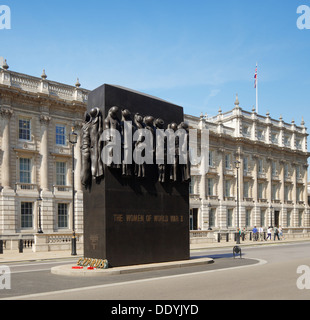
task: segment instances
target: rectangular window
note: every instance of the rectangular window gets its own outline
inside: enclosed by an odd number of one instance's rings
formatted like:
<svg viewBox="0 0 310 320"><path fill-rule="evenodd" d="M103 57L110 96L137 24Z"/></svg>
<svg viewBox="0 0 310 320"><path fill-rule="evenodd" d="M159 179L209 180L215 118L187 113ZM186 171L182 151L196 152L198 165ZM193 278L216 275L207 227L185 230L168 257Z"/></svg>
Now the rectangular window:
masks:
<svg viewBox="0 0 310 320"><path fill-rule="evenodd" d="M66 144L66 130L65 126L61 125L56 125L56 144L59 145L65 146Z"/></svg>
<svg viewBox="0 0 310 320"><path fill-rule="evenodd" d="M64 162L56 162L56 184L60 186L66 186L66 176L67 172L66 167L66 163Z"/></svg>
<svg viewBox="0 0 310 320"><path fill-rule="evenodd" d="M297 187L296 190L296 200L299 201L300 201L301 197L300 198L301 194L301 187Z"/></svg>
<svg viewBox="0 0 310 320"><path fill-rule="evenodd" d="M291 213L289 210L287 213L287 227L290 227L291 225Z"/></svg>
<svg viewBox="0 0 310 320"><path fill-rule="evenodd" d="M264 194L263 192L264 188L263 183L259 183L258 186L258 198L260 199L264 199Z"/></svg>
<svg viewBox="0 0 310 320"><path fill-rule="evenodd" d="M31 139L31 123L29 119L19 119L19 139L21 140L25 140L30 141Z"/></svg>
<svg viewBox="0 0 310 320"><path fill-rule="evenodd" d="M287 162L284 166L284 174L285 178L288 178L289 174L288 165Z"/></svg>
<svg viewBox="0 0 310 320"><path fill-rule="evenodd" d="M212 196L214 195L213 192L214 180L212 178L208 178L208 190L207 188L208 192L208 196Z"/></svg>
<svg viewBox="0 0 310 320"><path fill-rule="evenodd" d="M261 209L260 214L260 224L263 228L264 227L266 223L265 218L266 214L266 210Z"/></svg>
<svg viewBox="0 0 310 320"><path fill-rule="evenodd" d="M19 165L20 183L29 184L31 183L31 159L27 158L20 158L19 161Z"/></svg>
<svg viewBox="0 0 310 320"><path fill-rule="evenodd" d="M26 229L32 228L33 226L33 203L29 202L22 202L21 205L21 228Z"/></svg>
<svg viewBox="0 0 310 320"><path fill-rule="evenodd" d="M263 141L264 139L264 131L261 129L260 128L257 132L257 137L258 139Z"/></svg>
<svg viewBox="0 0 310 320"><path fill-rule="evenodd" d="M278 142L278 138L277 134L273 133L271 135L271 139L272 143L277 144Z"/></svg>
<svg viewBox="0 0 310 320"><path fill-rule="evenodd" d="M68 228L68 205L65 203L59 203L58 206L58 228Z"/></svg>
<svg viewBox="0 0 310 320"><path fill-rule="evenodd" d="M290 200L289 197L289 193L290 189L288 185L285 185L284 190L284 199L285 201L289 201Z"/></svg>
<svg viewBox="0 0 310 320"><path fill-rule="evenodd" d="M231 169L230 156L231 155L227 154L225 156L225 168L227 169Z"/></svg>
<svg viewBox="0 0 310 320"><path fill-rule="evenodd" d="M278 189L277 185L273 184L272 187L272 200L277 200L278 198Z"/></svg>
<svg viewBox="0 0 310 320"><path fill-rule="evenodd" d="M228 209L227 212L227 227L232 227L233 225L233 209Z"/></svg>
<svg viewBox="0 0 310 320"><path fill-rule="evenodd" d="M252 210L248 209L246 211L246 227L250 227L251 225L251 211Z"/></svg>
<svg viewBox="0 0 310 320"><path fill-rule="evenodd" d="M263 161L264 160L260 159L258 161L258 172L262 174L263 172Z"/></svg>
<svg viewBox="0 0 310 320"><path fill-rule="evenodd" d="M276 162L272 161L272 175L275 176L277 175L277 171Z"/></svg>
<svg viewBox="0 0 310 320"><path fill-rule="evenodd" d="M244 181L243 187L244 198L249 198L249 183L248 181Z"/></svg>
<svg viewBox="0 0 310 320"><path fill-rule="evenodd" d="M299 210L298 215L298 227L302 227L303 223L303 211L301 210Z"/></svg>
<svg viewBox="0 0 310 320"><path fill-rule="evenodd" d="M226 197L230 197L231 182L230 180L226 180L225 183L225 195Z"/></svg>
<svg viewBox="0 0 310 320"><path fill-rule="evenodd" d="M296 175L297 179L300 179L301 177L301 173L300 166L297 165L296 168Z"/></svg>
<svg viewBox="0 0 310 320"><path fill-rule="evenodd" d="M209 227L215 227L215 209L213 208L209 210Z"/></svg>
<svg viewBox="0 0 310 320"><path fill-rule="evenodd" d="M249 168L248 167L248 159L249 158L245 157L244 156L243 163L244 172L247 173Z"/></svg>
<svg viewBox="0 0 310 320"><path fill-rule="evenodd" d="M300 139L297 139L296 142L296 147L297 149L301 149L302 147L302 143Z"/></svg>
<svg viewBox="0 0 310 320"><path fill-rule="evenodd" d="M192 176L189 184L189 192L190 194L194 194L194 189L196 178L195 176Z"/></svg>
<svg viewBox="0 0 310 320"><path fill-rule="evenodd" d="M209 166L212 167L213 167L213 151L209 150Z"/></svg>
<svg viewBox="0 0 310 320"><path fill-rule="evenodd" d="M286 147L290 147L291 142L290 144L290 138L287 136L285 136L284 139L284 144Z"/></svg>

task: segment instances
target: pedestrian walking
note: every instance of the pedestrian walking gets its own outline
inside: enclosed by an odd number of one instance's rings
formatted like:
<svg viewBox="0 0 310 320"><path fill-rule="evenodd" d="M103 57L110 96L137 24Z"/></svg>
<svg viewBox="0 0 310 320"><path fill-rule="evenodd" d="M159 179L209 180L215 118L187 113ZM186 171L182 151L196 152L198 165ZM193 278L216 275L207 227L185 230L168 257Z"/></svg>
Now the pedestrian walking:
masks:
<svg viewBox="0 0 310 320"><path fill-rule="evenodd" d="M279 226L279 232L280 240L283 240L284 238L282 226Z"/></svg>
<svg viewBox="0 0 310 320"><path fill-rule="evenodd" d="M275 242L277 236L278 240L280 240L279 235L279 231L277 227L275 225L274 230L274 240Z"/></svg>
<svg viewBox="0 0 310 320"><path fill-rule="evenodd" d="M240 229L238 227L236 233L235 233L235 239L237 239L237 237L239 236L240 239ZM239 235L237 236L237 235Z"/></svg>
<svg viewBox="0 0 310 320"><path fill-rule="evenodd" d="M270 239L271 241L271 236L272 228L270 227L268 227L267 232L267 239L266 240Z"/></svg>
<svg viewBox="0 0 310 320"><path fill-rule="evenodd" d="M242 241L245 241L246 239L246 230L244 227L241 234L242 236Z"/></svg>
<svg viewBox="0 0 310 320"><path fill-rule="evenodd" d="M258 233L259 231L259 237L260 241L263 241L264 239L264 231L262 226L260 226Z"/></svg>
<svg viewBox="0 0 310 320"><path fill-rule="evenodd" d="M258 239L258 231L255 225L252 231L253 233L253 241L257 241Z"/></svg>

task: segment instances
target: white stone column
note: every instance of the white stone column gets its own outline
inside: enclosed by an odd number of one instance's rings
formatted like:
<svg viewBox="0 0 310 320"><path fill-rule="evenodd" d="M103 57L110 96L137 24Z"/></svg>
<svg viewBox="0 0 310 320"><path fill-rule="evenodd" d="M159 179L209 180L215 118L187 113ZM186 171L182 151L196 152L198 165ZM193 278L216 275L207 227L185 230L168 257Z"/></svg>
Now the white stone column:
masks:
<svg viewBox="0 0 310 320"><path fill-rule="evenodd" d="M266 197L267 195L267 200L271 205L272 201L272 162L271 158L269 158L267 159L267 163L268 169L266 174L267 180L267 192Z"/></svg>
<svg viewBox="0 0 310 320"><path fill-rule="evenodd" d="M11 184L11 172L10 167L11 169L10 156L10 120L13 113L12 109L7 108L3 108L2 110L1 108L1 117L3 125L2 140L2 150L3 154L2 159L2 186L4 190L4 191L12 189Z"/></svg>
<svg viewBox="0 0 310 320"><path fill-rule="evenodd" d="M293 172L292 177L293 185L292 196L292 200L295 206L297 203L297 178L296 169L296 165L294 162L292 165Z"/></svg>
<svg viewBox="0 0 310 320"><path fill-rule="evenodd" d="M223 215L226 210L226 206L224 206L224 158L224 149L220 149L218 150L219 154L219 174L218 191L218 195L219 205L217 208L216 212L217 216L216 219L217 223L217 227L221 228L222 226L222 219Z"/></svg>
<svg viewBox="0 0 310 320"><path fill-rule="evenodd" d="M285 165L284 161L280 161L280 168L279 172L280 182L280 201L283 205L285 201Z"/></svg>
<svg viewBox="0 0 310 320"><path fill-rule="evenodd" d="M42 201L41 206L41 223L42 229L44 233L50 233L54 231L54 217L53 194L51 189L50 191L49 176L49 170L53 167L49 165L49 146L48 142L49 128L51 118L47 112L43 112L40 117L41 130L40 131L40 154L41 158L40 173L40 185ZM38 214L38 207L36 211Z"/></svg>
<svg viewBox="0 0 310 320"><path fill-rule="evenodd" d="M253 195L252 193L253 200L255 204L258 204L258 158L255 154L253 157L254 160L253 175L254 180L253 185Z"/></svg>
<svg viewBox="0 0 310 320"><path fill-rule="evenodd" d="M219 174L218 191L218 197L219 201L223 201L224 199L224 163L224 150L220 149L222 150L219 150Z"/></svg>
<svg viewBox="0 0 310 320"><path fill-rule="evenodd" d="M307 186L308 180L308 165L304 165L304 176L303 178L304 182L304 186L303 199L305 207L304 220L304 225L305 227L309 227L310 225L309 217L310 219L309 213L308 196L308 190Z"/></svg>
<svg viewBox="0 0 310 320"><path fill-rule="evenodd" d="M41 115L40 119L41 125L41 144L40 148L41 162L40 172L41 188L43 192L47 191L49 190L48 179L48 167L49 169L48 162L48 127L51 119L52 118L47 115Z"/></svg>
<svg viewBox="0 0 310 320"><path fill-rule="evenodd" d="M15 234L16 230L16 212L15 193L12 187L11 174L10 151L11 147L10 134L10 120L13 114L13 110L9 107L2 107L0 111L0 116L2 131L2 163L1 172L2 176L1 183L3 189L1 193L0 202L0 230L2 235L9 234Z"/></svg>

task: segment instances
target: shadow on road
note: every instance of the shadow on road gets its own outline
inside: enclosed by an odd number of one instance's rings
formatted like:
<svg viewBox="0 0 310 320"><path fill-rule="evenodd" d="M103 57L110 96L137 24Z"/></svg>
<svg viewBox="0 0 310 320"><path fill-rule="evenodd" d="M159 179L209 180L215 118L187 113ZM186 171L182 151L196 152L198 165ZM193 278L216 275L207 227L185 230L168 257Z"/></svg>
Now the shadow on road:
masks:
<svg viewBox="0 0 310 320"><path fill-rule="evenodd" d="M222 254L211 254L209 255L195 256L191 258L193 259L210 258L215 260L216 259L230 258L234 258L234 256L233 253L224 253ZM236 258L239 258L240 260L240 255L236 255L235 259ZM244 258L245 254L243 252L242 254L242 258Z"/></svg>

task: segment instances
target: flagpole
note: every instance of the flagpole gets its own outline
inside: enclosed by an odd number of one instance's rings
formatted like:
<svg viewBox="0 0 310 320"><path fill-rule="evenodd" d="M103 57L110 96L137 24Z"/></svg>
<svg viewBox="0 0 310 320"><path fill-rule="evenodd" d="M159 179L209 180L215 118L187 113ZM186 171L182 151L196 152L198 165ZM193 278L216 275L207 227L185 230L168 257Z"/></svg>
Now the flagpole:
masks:
<svg viewBox="0 0 310 320"><path fill-rule="evenodd" d="M256 82L256 112L258 115L258 73L257 71ZM257 63L256 65L256 70L257 68Z"/></svg>

